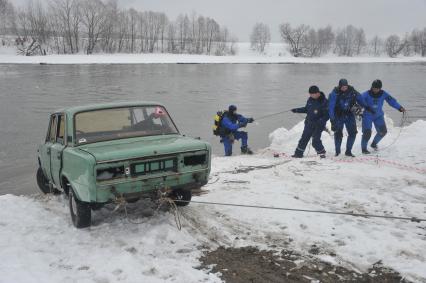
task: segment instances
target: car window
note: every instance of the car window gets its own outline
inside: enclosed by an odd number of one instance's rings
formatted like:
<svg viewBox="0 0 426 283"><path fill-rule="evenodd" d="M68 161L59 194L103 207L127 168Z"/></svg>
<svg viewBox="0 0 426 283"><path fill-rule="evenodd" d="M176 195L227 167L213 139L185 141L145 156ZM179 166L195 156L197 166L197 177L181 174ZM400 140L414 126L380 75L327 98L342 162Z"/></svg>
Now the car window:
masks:
<svg viewBox="0 0 426 283"><path fill-rule="evenodd" d="M106 140L111 140L125 138L146 136L174 134L178 132L167 112L162 106L140 106L136 107L127 107L108 109L104 109L86 112L77 113L75 117L75 135L77 143L80 144Z"/></svg>
<svg viewBox="0 0 426 283"><path fill-rule="evenodd" d="M55 142L56 135L57 123L57 117L56 115L52 115L51 118L50 127L47 139L47 141L51 142Z"/></svg>
<svg viewBox="0 0 426 283"><path fill-rule="evenodd" d="M58 121L59 121L57 136L56 141L57 142L61 144L64 144L64 140L65 126L64 116L65 115L61 114L57 117L59 117Z"/></svg>

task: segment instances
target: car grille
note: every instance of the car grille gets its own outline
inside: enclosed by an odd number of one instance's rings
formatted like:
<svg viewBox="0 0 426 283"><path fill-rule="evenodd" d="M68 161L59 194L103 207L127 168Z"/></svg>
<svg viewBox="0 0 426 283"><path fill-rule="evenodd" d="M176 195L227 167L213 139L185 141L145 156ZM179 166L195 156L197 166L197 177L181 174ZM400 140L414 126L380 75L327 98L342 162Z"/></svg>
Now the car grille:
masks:
<svg viewBox="0 0 426 283"><path fill-rule="evenodd" d="M132 176L136 176L150 174L154 173L171 172L177 172L177 158L173 157L175 158L170 158L158 160L151 160L139 162L131 164L131 174Z"/></svg>

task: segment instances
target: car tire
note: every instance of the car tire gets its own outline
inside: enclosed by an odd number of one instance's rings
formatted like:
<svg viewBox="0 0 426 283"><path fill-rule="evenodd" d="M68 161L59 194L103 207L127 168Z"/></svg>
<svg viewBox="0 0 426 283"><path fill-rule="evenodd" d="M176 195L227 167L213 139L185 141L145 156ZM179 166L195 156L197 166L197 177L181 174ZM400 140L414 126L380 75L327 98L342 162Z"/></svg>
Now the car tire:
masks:
<svg viewBox="0 0 426 283"><path fill-rule="evenodd" d="M77 199L76 195L72 189L71 188L69 195L69 204L71 217L73 224L76 228L82 228L89 227L91 224L91 208L89 204L87 203L81 202L81 201Z"/></svg>
<svg viewBox="0 0 426 283"><path fill-rule="evenodd" d="M179 189L177 189L172 191L171 196L177 206L187 206L191 200L192 196L192 194L191 190Z"/></svg>
<svg viewBox="0 0 426 283"><path fill-rule="evenodd" d="M46 194L50 193L49 182L49 181L44 174L44 173L41 167L39 167L36 174L37 184L40 190L45 194Z"/></svg>

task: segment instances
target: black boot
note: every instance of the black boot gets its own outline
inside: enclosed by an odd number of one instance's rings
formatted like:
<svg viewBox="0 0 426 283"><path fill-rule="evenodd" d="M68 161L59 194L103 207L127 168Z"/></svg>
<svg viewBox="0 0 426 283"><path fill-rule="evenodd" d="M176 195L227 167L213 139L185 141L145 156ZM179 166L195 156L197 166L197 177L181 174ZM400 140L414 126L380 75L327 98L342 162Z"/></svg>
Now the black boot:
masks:
<svg viewBox="0 0 426 283"><path fill-rule="evenodd" d="M321 159L326 158L326 153L325 149L319 152L318 153Z"/></svg>
<svg viewBox="0 0 426 283"><path fill-rule="evenodd" d="M355 155L353 155L351 151L346 151L345 154L345 156L351 157L355 157Z"/></svg>
<svg viewBox="0 0 426 283"><path fill-rule="evenodd" d="M252 155L253 153L253 152L248 146L245 146L241 147L241 154L245 154Z"/></svg>
<svg viewBox="0 0 426 283"><path fill-rule="evenodd" d="M365 154L371 154L371 152L366 149L362 149L362 153Z"/></svg>
<svg viewBox="0 0 426 283"><path fill-rule="evenodd" d="M303 158L303 151L302 151L298 149L296 149L295 152L291 157L296 158Z"/></svg>
<svg viewBox="0 0 426 283"><path fill-rule="evenodd" d="M373 143L370 145L371 147L372 148L376 151L378 151L378 147L377 144Z"/></svg>

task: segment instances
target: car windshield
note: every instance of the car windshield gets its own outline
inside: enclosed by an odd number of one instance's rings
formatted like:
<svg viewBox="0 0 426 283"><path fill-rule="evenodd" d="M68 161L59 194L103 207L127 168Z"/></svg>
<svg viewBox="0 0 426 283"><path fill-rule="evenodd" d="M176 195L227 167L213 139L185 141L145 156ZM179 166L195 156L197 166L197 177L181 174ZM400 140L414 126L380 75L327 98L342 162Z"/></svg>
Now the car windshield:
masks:
<svg viewBox="0 0 426 283"><path fill-rule="evenodd" d="M167 112L162 106L139 106L137 107L129 107L105 109L78 113L75 116L75 135L77 144L82 144L108 140L136 137L159 135L177 134L178 131Z"/></svg>

